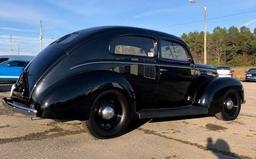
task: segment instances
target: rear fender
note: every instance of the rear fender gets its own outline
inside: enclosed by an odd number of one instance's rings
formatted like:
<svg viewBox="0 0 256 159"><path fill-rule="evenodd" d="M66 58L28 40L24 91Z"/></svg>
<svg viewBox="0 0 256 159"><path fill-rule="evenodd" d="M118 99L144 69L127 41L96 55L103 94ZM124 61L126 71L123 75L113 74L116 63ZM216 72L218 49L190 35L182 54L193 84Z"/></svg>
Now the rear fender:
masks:
<svg viewBox="0 0 256 159"><path fill-rule="evenodd" d="M234 89L238 91L242 101L240 102L243 103L244 101L244 92L243 87L240 81L237 80L232 78L215 78L215 79L209 82L202 92L204 92L200 95L197 95L196 104L197 105L205 107L210 108L211 104L214 100L214 98L221 95L226 91L230 89Z"/></svg>
<svg viewBox="0 0 256 159"><path fill-rule="evenodd" d="M116 89L122 92L126 97L130 105L132 111L135 110L135 94L133 89L131 85L125 78L118 74L113 72L105 71L95 71L97 72L92 72L76 75L60 81L47 89L38 96L37 95L37 99L33 99L33 101L38 101L36 102L41 107L38 109L43 110L47 108L50 108L57 111L60 110L69 110L81 112L89 112L92 101L96 95L104 90L109 89Z"/></svg>

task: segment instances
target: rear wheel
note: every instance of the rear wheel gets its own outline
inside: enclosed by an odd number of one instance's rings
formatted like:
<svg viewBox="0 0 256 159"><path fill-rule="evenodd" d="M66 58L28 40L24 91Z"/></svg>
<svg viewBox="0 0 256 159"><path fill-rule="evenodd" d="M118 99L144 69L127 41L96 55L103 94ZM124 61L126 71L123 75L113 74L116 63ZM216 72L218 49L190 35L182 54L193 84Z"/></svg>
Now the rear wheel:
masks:
<svg viewBox="0 0 256 159"><path fill-rule="evenodd" d="M226 91L225 94L218 99L214 99L217 100L217 105L216 105L219 111L216 114L215 112L215 116L219 119L224 120L232 120L236 119L240 112L241 106L241 99L237 91L233 89Z"/></svg>
<svg viewBox="0 0 256 159"><path fill-rule="evenodd" d="M89 119L87 122L88 128L92 135L98 138L109 138L121 135L126 129L128 125L130 120L129 107L128 103L125 97L120 91L116 90L112 89L114 90L107 90L103 92L100 93L95 99L92 105L90 114Z"/></svg>

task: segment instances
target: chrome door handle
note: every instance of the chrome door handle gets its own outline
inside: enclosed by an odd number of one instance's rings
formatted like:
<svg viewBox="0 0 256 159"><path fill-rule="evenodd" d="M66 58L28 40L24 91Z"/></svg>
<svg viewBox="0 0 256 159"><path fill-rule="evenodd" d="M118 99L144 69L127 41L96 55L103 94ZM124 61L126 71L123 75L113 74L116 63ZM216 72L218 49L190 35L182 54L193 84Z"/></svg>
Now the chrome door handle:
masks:
<svg viewBox="0 0 256 159"><path fill-rule="evenodd" d="M161 69L159 70L163 72L168 71L167 69Z"/></svg>

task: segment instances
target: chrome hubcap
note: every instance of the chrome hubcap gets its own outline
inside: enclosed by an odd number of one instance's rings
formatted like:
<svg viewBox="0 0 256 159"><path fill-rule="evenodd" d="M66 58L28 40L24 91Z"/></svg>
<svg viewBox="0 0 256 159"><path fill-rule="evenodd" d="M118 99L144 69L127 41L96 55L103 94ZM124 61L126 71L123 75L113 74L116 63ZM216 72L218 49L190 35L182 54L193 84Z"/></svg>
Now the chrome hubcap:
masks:
<svg viewBox="0 0 256 159"><path fill-rule="evenodd" d="M234 105L234 103L231 99L227 99L225 103L226 106L228 110L229 110L233 109Z"/></svg>
<svg viewBox="0 0 256 159"><path fill-rule="evenodd" d="M100 113L102 118L106 120L109 120L113 118L115 114L115 113L114 109L110 106L106 106L102 109L101 113Z"/></svg>

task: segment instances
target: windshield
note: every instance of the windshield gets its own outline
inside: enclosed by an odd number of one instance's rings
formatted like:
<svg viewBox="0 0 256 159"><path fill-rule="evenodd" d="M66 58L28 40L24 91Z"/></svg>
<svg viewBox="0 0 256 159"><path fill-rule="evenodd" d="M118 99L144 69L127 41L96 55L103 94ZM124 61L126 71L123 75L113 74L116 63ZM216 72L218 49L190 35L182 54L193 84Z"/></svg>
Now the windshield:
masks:
<svg viewBox="0 0 256 159"><path fill-rule="evenodd" d="M0 58L0 63L1 63L8 60L10 58Z"/></svg>
<svg viewBox="0 0 256 159"><path fill-rule="evenodd" d="M256 69L251 69L247 72L250 73L256 73Z"/></svg>
<svg viewBox="0 0 256 159"><path fill-rule="evenodd" d="M224 66L220 66L222 67L217 67L217 69L226 70L230 70L230 67L226 66L228 67Z"/></svg>

